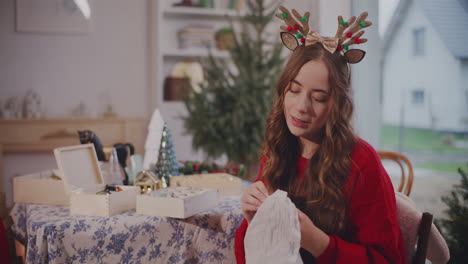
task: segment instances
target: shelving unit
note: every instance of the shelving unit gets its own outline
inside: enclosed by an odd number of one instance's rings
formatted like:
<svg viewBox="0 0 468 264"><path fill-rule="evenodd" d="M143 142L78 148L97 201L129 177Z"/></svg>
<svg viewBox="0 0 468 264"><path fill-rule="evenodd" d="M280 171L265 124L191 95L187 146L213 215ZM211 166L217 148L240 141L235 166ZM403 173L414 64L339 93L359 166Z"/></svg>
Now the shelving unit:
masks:
<svg viewBox="0 0 468 264"><path fill-rule="evenodd" d="M221 17L228 16L233 17L238 16L243 14L245 12L239 12L236 10L220 8L211 8L189 7L168 7L163 10L163 15L167 17L170 16L176 16L187 15L191 16L216 17Z"/></svg>
<svg viewBox="0 0 468 264"><path fill-rule="evenodd" d="M178 160L200 160L204 159L203 153L192 150L192 137L185 134L184 124L181 117L188 115L184 103L179 101L164 101L164 80L171 73L172 69L177 62L186 61L193 61L208 56L210 51L215 57L228 59L230 54L226 51L220 51L213 47L209 52L208 49L196 48L180 49L179 46L177 33L181 29L188 26L201 25L208 25L213 27L215 31L221 28L231 26L225 16L235 19L246 13L244 12L226 8L230 0L218 0L214 1L216 6L213 8L189 7L173 6L174 2L179 4L180 0L166 0L162 1L152 1L153 7L154 19L151 27L153 36L151 50L153 50L152 61L155 76L152 82L154 85L152 93L154 94L156 107L160 109L163 117L171 131L174 139L175 150Z"/></svg>
<svg viewBox="0 0 468 264"><path fill-rule="evenodd" d="M216 49L212 49L209 51L207 49L167 49L169 50L165 50L161 51L161 55L165 58L169 59L172 58L191 58L204 57L208 56L208 53L211 52L215 57L224 58L228 58L230 54L226 51L221 51Z"/></svg>

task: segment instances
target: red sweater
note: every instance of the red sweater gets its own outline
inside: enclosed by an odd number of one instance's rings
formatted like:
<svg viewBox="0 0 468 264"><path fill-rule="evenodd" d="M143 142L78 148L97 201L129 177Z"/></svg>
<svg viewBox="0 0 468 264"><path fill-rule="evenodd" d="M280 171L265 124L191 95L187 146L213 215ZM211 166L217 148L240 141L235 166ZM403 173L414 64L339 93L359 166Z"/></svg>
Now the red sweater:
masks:
<svg viewBox="0 0 468 264"><path fill-rule="evenodd" d="M344 194L346 201L350 201L348 211L348 223L344 235L331 235L328 247L320 256L315 259L316 263L407 263L403 242L399 227L395 196L392 183L381 163L377 153L368 143L360 138L351 155L352 163L348 180L344 188ZM245 264L244 238L248 225L245 218L235 233L235 255L238 264ZM309 160L301 157L297 163L299 178L303 176ZM257 182L262 173L267 158L263 157L257 179Z"/></svg>

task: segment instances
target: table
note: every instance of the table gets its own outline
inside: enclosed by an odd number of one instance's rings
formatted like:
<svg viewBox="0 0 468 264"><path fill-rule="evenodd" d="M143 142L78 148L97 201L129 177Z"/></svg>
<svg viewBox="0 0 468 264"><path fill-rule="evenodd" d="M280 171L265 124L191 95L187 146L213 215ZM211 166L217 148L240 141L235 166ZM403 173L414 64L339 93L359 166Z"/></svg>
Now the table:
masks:
<svg viewBox="0 0 468 264"><path fill-rule="evenodd" d="M185 219L179 219L141 215L132 210L109 218L99 217L70 215L68 206L63 206L28 204L15 204L10 214L14 222L12 229L17 239L27 244L26 263L134 263L138 264L149 263L235 263L234 248L234 235L243 218L240 208L240 196L223 196L218 207Z"/></svg>

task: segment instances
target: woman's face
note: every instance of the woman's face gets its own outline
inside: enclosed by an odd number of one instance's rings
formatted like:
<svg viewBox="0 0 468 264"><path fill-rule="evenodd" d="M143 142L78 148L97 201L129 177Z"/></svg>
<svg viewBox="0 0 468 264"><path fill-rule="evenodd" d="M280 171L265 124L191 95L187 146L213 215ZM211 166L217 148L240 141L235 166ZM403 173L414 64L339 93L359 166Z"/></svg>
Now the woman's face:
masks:
<svg viewBox="0 0 468 264"><path fill-rule="evenodd" d="M328 81L329 74L326 66L322 60L310 61L303 65L296 77L291 81L285 91L284 106L284 112L287 125L291 133L298 137L314 141L319 137L326 121L331 103L330 89Z"/></svg>

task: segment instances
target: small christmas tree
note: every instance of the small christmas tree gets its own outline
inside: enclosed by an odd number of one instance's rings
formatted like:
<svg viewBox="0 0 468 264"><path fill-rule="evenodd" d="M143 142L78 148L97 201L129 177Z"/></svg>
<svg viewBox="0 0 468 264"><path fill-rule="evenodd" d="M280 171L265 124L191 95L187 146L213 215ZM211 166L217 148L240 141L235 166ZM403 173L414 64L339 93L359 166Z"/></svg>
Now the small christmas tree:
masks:
<svg viewBox="0 0 468 264"><path fill-rule="evenodd" d="M259 149L262 142L266 118L271 108L275 84L279 76L284 60L281 56L282 45L277 31L273 34L265 30L275 16L278 0L265 5L266 0L248 0L246 15L239 18L240 30L234 27L234 42L229 51L230 60L217 59L210 54L207 60L202 61L206 82L202 83L200 92L192 92L185 101L188 112L188 116L184 120L186 129L193 137L192 143L194 148L203 150L211 158L216 158L225 154L229 161L250 165L258 160Z"/></svg>
<svg viewBox="0 0 468 264"><path fill-rule="evenodd" d="M450 250L451 257L449 263L467 263L468 257L468 181L467 172L460 168L458 170L462 178L460 184L455 185L450 195L442 197L442 201L449 207L445 212L449 219L441 219L436 222L438 226L442 227L442 232Z"/></svg>
<svg viewBox="0 0 468 264"><path fill-rule="evenodd" d="M163 129L158 157L158 159L155 170L156 174L160 177L165 179L167 183L170 183L170 177L172 176L179 175L179 170L175 152L173 142L172 136L170 131L165 122Z"/></svg>

